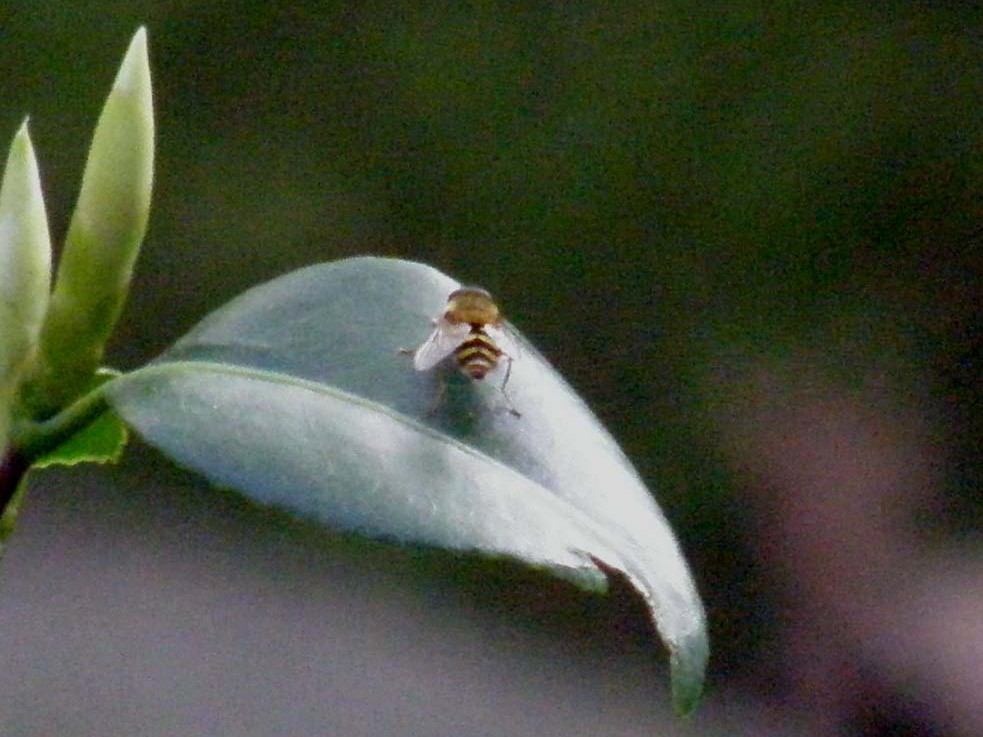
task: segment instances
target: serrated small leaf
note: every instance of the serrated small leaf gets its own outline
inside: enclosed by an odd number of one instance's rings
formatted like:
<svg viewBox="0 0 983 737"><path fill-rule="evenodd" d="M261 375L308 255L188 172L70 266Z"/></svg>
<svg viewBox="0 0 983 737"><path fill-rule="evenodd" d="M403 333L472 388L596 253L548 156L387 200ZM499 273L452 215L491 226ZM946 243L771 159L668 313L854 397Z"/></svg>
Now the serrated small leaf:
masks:
<svg viewBox="0 0 983 737"><path fill-rule="evenodd" d="M621 570L644 597L671 655L674 703L678 712L690 712L701 694L708 649L703 608L668 523L627 459L580 399L535 349L516 334L516 355L507 391L522 417L509 414L499 388L500 372L476 383L449 371L417 372L399 349L419 345L457 282L429 267L393 259L360 258L306 268L255 288L209 316L155 363L107 384L107 397L121 417L153 445L220 485L238 489L262 503L279 506L330 525L397 540L513 557L594 586L604 580L600 566ZM433 409L441 380L450 382L443 403Z"/></svg>
<svg viewBox="0 0 983 737"><path fill-rule="evenodd" d="M102 463L113 463L119 460L128 438L126 427L113 412L107 411L59 446L43 455L33 462L32 467L41 468L57 465L74 465L87 462Z"/></svg>

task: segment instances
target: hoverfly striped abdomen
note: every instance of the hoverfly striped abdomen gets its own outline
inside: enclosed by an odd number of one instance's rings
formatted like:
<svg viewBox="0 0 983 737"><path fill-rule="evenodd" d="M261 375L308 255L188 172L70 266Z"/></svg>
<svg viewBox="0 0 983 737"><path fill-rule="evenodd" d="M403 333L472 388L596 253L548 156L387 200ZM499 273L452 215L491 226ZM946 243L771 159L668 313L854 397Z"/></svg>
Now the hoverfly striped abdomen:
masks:
<svg viewBox="0 0 983 737"><path fill-rule="evenodd" d="M496 367L503 352L487 334L481 325L472 324L470 336L455 350L455 357L460 370L473 379L480 380Z"/></svg>

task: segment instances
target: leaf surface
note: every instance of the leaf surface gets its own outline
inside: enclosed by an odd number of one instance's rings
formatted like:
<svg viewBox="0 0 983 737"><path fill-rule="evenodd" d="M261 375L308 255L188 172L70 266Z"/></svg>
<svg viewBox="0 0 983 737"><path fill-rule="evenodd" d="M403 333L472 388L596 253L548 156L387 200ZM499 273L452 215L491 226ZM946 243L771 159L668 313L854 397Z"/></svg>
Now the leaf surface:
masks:
<svg viewBox="0 0 983 737"><path fill-rule="evenodd" d="M516 558L596 588L606 581L599 564L621 570L643 596L671 656L674 704L678 712L690 712L700 696L708 651L704 612L686 565L665 518L626 457L581 400L535 349L510 327L515 358L506 391L522 417L510 414L500 388L504 366L480 382L468 380L449 365L418 373L400 349L421 344L457 282L428 266L393 259L357 258L304 268L252 289L210 315L153 364L107 384L107 395L117 413L149 442L217 484L239 490L261 503L275 505L336 527L400 541Z"/></svg>
<svg viewBox="0 0 983 737"><path fill-rule="evenodd" d="M60 465L72 466L82 463L115 463L120 459L128 438L126 427L113 412L107 411L100 415L89 424L60 445L33 461L32 468L43 468Z"/></svg>

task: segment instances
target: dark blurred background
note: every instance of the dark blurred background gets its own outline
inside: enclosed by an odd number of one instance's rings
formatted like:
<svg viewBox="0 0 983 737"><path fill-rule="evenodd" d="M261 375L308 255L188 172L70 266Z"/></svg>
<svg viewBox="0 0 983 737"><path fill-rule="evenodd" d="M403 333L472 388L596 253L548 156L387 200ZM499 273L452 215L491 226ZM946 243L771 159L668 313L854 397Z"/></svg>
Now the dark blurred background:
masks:
<svg viewBox="0 0 983 737"><path fill-rule="evenodd" d="M53 234L64 234L95 121L132 32L148 25L159 132L154 206L133 292L109 359L131 369L156 354L208 312L249 286L309 263L368 253L418 259L494 292L509 315L585 397L637 465L677 529L708 607L714 652L706 703L689 723L668 717L665 660L638 604L622 588L597 598L528 572L321 535L212 490L137 443L119 467L44 472L35 477L0 572L0 735L336 734L341 735L983 735L982 365L983 361L983 13L978 3L539 2L361 3L5 2L0 6L0 133L7 142L27 113L40 160Z"/></svg>

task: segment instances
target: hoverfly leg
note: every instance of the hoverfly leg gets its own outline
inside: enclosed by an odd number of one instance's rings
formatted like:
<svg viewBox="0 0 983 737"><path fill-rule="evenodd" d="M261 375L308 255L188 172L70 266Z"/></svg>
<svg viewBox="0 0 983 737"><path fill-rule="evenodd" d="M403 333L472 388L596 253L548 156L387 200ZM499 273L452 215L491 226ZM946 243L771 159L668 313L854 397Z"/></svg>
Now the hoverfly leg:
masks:
<svg viewBox="0 0 983 737"><path fill-rule="evenodd" d="M521 413L515 408L506 390L507 385L511 375L513 359L511 356L503 352L502 356L507 362L505 376L501 385L500 390L506 402L508 412L515 417L521 417Z"/></svg>
<svg viewBox="0 0 983 737"><path fill-rule="evenodd" d="M521 418L522 414L513 406L510 399L505 395L507 405L506 409L510 415L516 418Z"/></svg>
<svg viewBox="0 0 983 737"><path fill-rule="evenodd" d="M437 391L435 392L434 397L429 406L426 413L429 416L434 415L441 406L446 398L448 382L446 378L441 375L438 379Z"/></svg>
<svg viewBox="0 0 983 737"><path fill-rule="evenodd" d="M414 355L419 351L420 347L419 345L417 348L409 348L401 347L397 349L398 354L403 355ZM431 318L431 324L434 328L437 325L438 321L436 318Z"/></svg>
<svg viewBox="0 0 983 737"><path fill-rule="evenodd" d="M500 388L504 395L507 384L511 375L513 359L510 355L503 352L502 357L506 359L507 363L505 375Z"/></svg>

